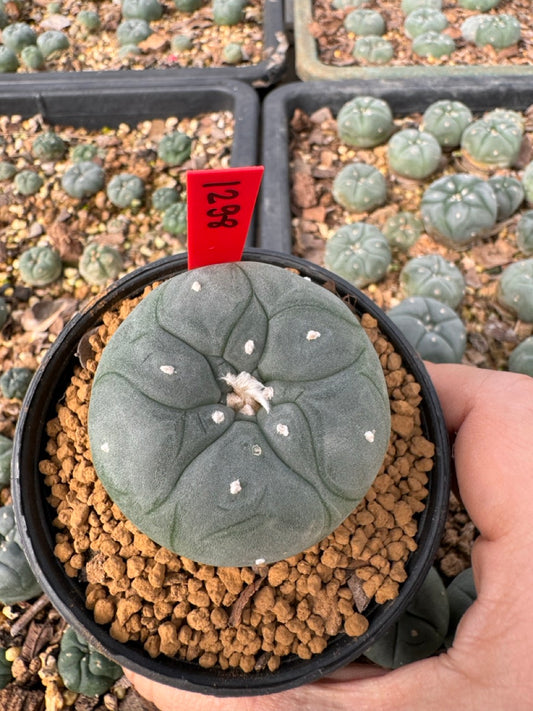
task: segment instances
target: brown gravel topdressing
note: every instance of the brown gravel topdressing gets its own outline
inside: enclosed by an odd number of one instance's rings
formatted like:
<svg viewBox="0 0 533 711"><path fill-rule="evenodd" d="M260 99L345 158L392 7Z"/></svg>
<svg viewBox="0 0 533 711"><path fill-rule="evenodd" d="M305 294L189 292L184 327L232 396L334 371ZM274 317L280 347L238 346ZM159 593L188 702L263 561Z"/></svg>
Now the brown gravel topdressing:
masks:
<svg viewBox="0 0 533 711"><path fill-rule="evenodd" d="M245 672L266 668L275 671L284 656L293 653L306 660L325 649L330 638L342 632L355 637L365 632L369 623L363 612L372 601L379 604L395 598L406 576L405 563L416 547L417 517L425 507L429 471L433 468L434 445L423 436L420 418L420 387L402 365L401 358L378 330L375 320L366 314L361 320L379 356L387 381L392 412L391 439L385 462L366 498L335 532L305 552L274 565L249 568L217 568L196 563L162 548L138 531L109 499L92 466L87 433L87 419L91 382L103 347L122 320L140 299L131 299L104 316L104 323L90 340L94 356L76 370L63 403L58 405L57 416L48 423L47 458L39 464L50 491L49 501L57 511L56 553L69 575L86 584L86 603L98 623L110 626L110 634L120 641L139 640L151 656L163 654L199 663L203 667L239 668Z"/></svg>

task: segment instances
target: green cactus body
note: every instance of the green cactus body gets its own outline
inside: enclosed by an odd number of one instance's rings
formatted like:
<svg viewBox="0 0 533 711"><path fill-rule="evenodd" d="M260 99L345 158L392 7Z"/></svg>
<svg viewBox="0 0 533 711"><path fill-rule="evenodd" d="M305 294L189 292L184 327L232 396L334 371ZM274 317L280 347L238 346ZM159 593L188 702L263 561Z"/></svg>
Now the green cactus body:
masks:
<svg viewBox="0 0 533 711"><path fill-rule="evenodd" d="M447 305L452 309L456 309L465 294L465 281L461 272L453 263L448 261L438 254L430 254L410 259L400 271L400 284L406 296L425 296L433 298Z"/></svg>
<svg viewBox="0 0 533 711"><path fill-rule="evenodd" d="M370 96L358 96L348 101L342 106L337 115L337 133L342 142L348 145L364 148L371 148L383 143L389 138L394 129L393 117L392 112L387 102L381 99Z"/></svg>
<svg viewBox="0 0 533 711"><path fill-rule="evenodd" d="M179 198L179 194L175 187L163 187L156 190L152 195L152 207L159 212L163 212L172 205L178 202Z"/></svg>
<svg viewBox="0 0 533 711"><path fill-rule="evenodd" d="M11 399L23 399L24 396L33 376L34 371L26 367L11 367L0 376L0 389L4 397Z"/></svg>
<svg viewBox="0 0 533 711"><path fill-rule="evenodd" d="M122 209L138 207L143 201L145 190L144 182L138 176L128 173L121 173L112 178L107 187L107 195L112 204Z"/></svg>
<svg viewBox="0 0 533 711"><path fill-rule="evenodd" d="M18 533L14 515L13 506L9 504L0 508L0 601L6 605L10 605L27 600L40 594L41 590L26 559Z"/></svg>
<svg viewBox="0 0 533 711"><path fill-rule="evenodd" d="M11 466L13 443L11 439L1 434L0 435L0 486L4 487L9 485L11 476Z"/></svg>
<svg viewBox="0 0 533 711"><path fill-rule="evenodd" d="M178 166L183 164L190 157L192 146L192 139L184 133L179 131L175 131L162 137L159 143L157 153L158 157L166 163L173 166Z"/></svg>
<svg viewBox="0 0 533 711"><path fill-rule="evenodd" d="M378 36L385 33L386 27L383 17L379 12L369 9L356 9L347 14L343 23L346 30L360 36L371 35Z"/></svg>
<svg viewBox="0 0 533 711"><path fill-rule="evenodd" d="M149 25L145 20L137 18L138 19L125 20L118 25L116 32L117 40L122 47L136 46L141 42L147 39L152 33L152 31Z"/></svg>
<svg viewBox="0 0 533 711"><path fill-rule="evenodd" d="M465 41L474 43L475 41L477 31L480 25L483 21L485 16L480 14L467 17L465 21L461 24L460 28L462 37Z"/></svg>
<svg viewBox="0 0 533 711"><path fill-rule="evenodd" d="M402 176L419 180L426 178L438 169L441 159L442 153L440 145L436 138L430 133L425 132L412 128L407 128L393 135L388 144L388 160L390 168L396 173Z"/></svg>
<svg viewBox="0 0 533 711"><path fill-rule="evenodd" d="M126 20L135 19L141 19L149 22L159 20L162 16L163 12L163 8L159 0L122 0L122 15Z"/></svg>
<svg viewBox="0 0 533 711"><path fill-rule="evenodd" d="M90 32L95 32L101 27L101 23L100 18L97 12L92 10L81 10L77 16L77 20L82 27L86 30Z"/></svg>
<svg viewBox="0 0 533 711"><path fill-rule="evenodd" d="M4 29L9 23L9 17L5 11L3 5L0 5L0 29Z"/></svg>
<svg viewBox="0 0 533 711"><path fill-rule="evenodd" d="M523 172L521 180L525 195L525 197L529 205L533 206L533 161L528 163Z"/></svg>
<svg viewBox="0 0 533 711"><path fill-rule="evenodd" d="M352 52L352 56L358 61L370 64L380 65L387 64L394 57L394 47L390 41L378 35L367 35L356 39Z"/></svg>
<svg viewBox="0 0 533 711"><path fill-rule="evenodd" d="M333 8L338 9L355 8L362 7L368 4L368 0L332 0L331 4Z"/></svg>
<svg viewBox="0 0 533 711"><path fill-rule="evenodd" d="M404 25L404 30L407 37L411 39L430 31L440 32L448 26L448 21L445 15L441 12L429 7L422 7L408 14L405 20Z"/></svg>
<svg viewBox="0 0 533 711"><path fill-rule="evenodd" d="M184 202L176 202L168 207L164 212L162 222L163 229L171 234L179 236L187 234L187 204Z"/></svg>
<svg viewBox="0 0 533 711"><path fill-rule="evenodd" d="M458 0L458 5L465 9L481 12L487 12L495 7L499 4L500 0Z"/></svg>
<svg viewBox="0 0 533 711"><path fill-rule="evenodd" d="M497 201L497 222L505 220L515 213L524 200L525 194L522 184L518 179L507 175L495 175L488 178L488 182L494 193Z"/></svg>
<svg viewBox="0 0 533 711"><path fill-rule="evenodd" d="M202 4L202 0L173 0L175 6L178 11L186 13L191 13L199 9Z"/></svg>
<svg viewBox="0 0 533 711"><path fill-rule="evenodd" d="M452 646L455 635L459 622L468 609L477 598L477 594L475 586L472 568L467 568L460 573L451 581L446 590L450 612L450 616L447 635L446 634L445 645L448 648Z"/></svg>
<svg viewBox="0 0 533 711"><path fill-rule="evenodd" d="M49 284L58 279L62 271L62 263L61 258L57 250L48 245L37 245L23 251L19 259L19 270L20 276L23 282L32 286L44 286Z"/></svg>
<svg viewBox="0 0 533 711"><path fill-rule="evenodd" d="M2 329L8 319L10 314L10 310L8 304L4 298L0 296L0 329Z"/></svg>
<svg viewBox="0 0 533 711"><path fill-rule="evenodd" d="M428 31L415 37L412 44L412 48L414 53L422 57L427 57L440 58L452 54L456 48L455 42L451 36L444 33L432 31Z"/></svg>
<svg viewBox="0 0 533 711"><path fill-rule="evenodd" d="M48 30L39 35L38 35L36 44L42 53L43 57L47 59L54 55L62 52L69 48L70 44L68 37L65 33L58 30Z"/></svg>
<svg viewBox="0 0 533 711"><path fill-rule="evenodd" d="M520 343L510 354L508 362L508 369L512 372L521 373L533 377L533 336L530 336Z"/></svg>
<svg viewBox="0 0 533 711"><path fill-rule="evenodd" d="M67 149L67 145L59 135L52 131L48 131L38 135L34 140L32 146L32 152L34 156L41 160L48 160L52 161L59 160L65 155Z"/></svg>
<svg viewBox="0 0 533 711"><path fill-rule="evenodd" d="M489 120L502 120L514 122L518 128L522 133L524 132L526 123L524 114L520 112L508 109L497 108L483 114L483 118Z"/></svg>
<svg viewBox="0 0 533 711"><path fill-rule="evenodd" d="M79 635L75 631L72 627L68 627L62 635L57 662L58 671L66 688L74 692L90 697L98 697L107 692L111 687L123 674L122 668L117 664L100 653Z"/></svg>
<svg viewBox="0 0 533 711"><path fill-rule="evenodd" d="M73 148L71 155L72 161L76 163L87 162L91 162L98 154L98 149L96 145L90 144L79 144Z"/></svg>
<svg viewBox="0 0 533 711"><path fill-rule="evenodd" d="M241 63L244 59L242 43L230 42L223 47L222 54L223 61L227 64L234 65Z"/></svg>
<svg viewBox="0 0 533 711"><path fill-rule="evenodd" d="M5 688L13 679L11 671L11 663L6 657L6 649L0 647L0 689Z"/></svg>
<svg viewBox="0 0 533 711"><path fill-rule="evenodd" d="M484 235L495 226L497 214L497 201L494 192L487 181L467 173L459 173L437 179L424 192L421 202L421 214L427 231L435 240L458 249L467 247L476 239Z"/></svg>
<svg viewBox="0 0 533 711"><path fill-rule="evenodd" d="M420 237L424 229L423 223L414 213L406 211L401 211L387 218L382 230L391 248L396 249L402 252L407 252Z"/></svg>
<svg viewBox="0 0 533 711"><path fill-rule="evenodd" d="M243 566L274 562L305 550L333 531L358 504L381 467L390 436L390 407L383 373L376 353L360 323L342 301L323 288L287 270L261 263L242 262L210 266L182 273L152 291L122 323L105 348L94 379L89 410L89 434L96 472L116 505L141 531L162 545L196 561L223 566ZM119 425L126 410L129 414L127 431Z"/></svg>
<svg viewBox="0 0 533 711"><path fill-rule="evenodd" d="M533 323L533 258L529 258L512 263L505 268L500 276L499 291L498 298L501 303L508 308L521 320L528 323Z"/></svg>
<svg viewBox="0 0 533 711"><path fill-rule="evenodd" d="M422 118L421 128L425 131L431 133L438 141L442 149L451 150L459 146L463 132L473 119L472 113L466 105L459 101L449 100L445 99L432 103L425 111Z"/></svg>
<svg viewBox="0 0 533 711"><path fill-rule="evenodd" d="M38 70L43 68L45 64L45 58L41 50L35 45L29 45L22 50L20 54L20 58L23 64L30 69L34 70Z"/></svg>
<svg viewBox="0 0 533 711"><path fill-rule="evenodd" d="M437 363L460 363L466 347L466 330L464 325L453 309L441 302L430 297L414 296L405 299L388 311L388 315L399 328L413 347L423 359Z"/></svg>
<svg viewBox="0 0 533 711"><path fill-rule="evenodd" d="M193 41L191 36L184 34L179 34L172 37L171 42L171 48L173 52L177 52L186 51L192 49L193 45Z"/></svg>
<svg viewBox="0 0 533 711"><path fill-rule="evenodd" d="M37 34L29 24L22 22L16 22L5 27L2 32L2 41L4 45L16 53L20 53L24 47L31 45L35 45L37 41Z"/></svg>
<svg viewBox="0 0 533 711"><path fill-rule="evenodd" d="M391 262L391 253L387 240L381 231L374 225L359 222L342 226L326 243L324 259L326 267L361 288L371 283L380 281L384 277Z"/></svg>
<svg viewBox="0 0 533 711"><path fill-rule="evenodd" d="M505 14L494 15L486 15L479 24L475 36L475 45L482 46L490 45L497 50L503 49L517 43L521 37L521 29L520 24L517 18L511 15Z"/></svg>
<svg viewBox="0 0 533 711"><path fill-rule="evenodd" d="M484 118L472 122L465 129L461 138L461 149L464 155L473 163L481 167L498 168L507 168L512 166L517 159L522 144L523 134L522 130L512 121L501 119L488 119Z"/></svg>
<svg viewBox="0 0 533 711"><path fill-rule="evenodd" d="M94 162L85 160L81 160L69 168L62 177L61 182L62 187L69 196L82 200L90 197L95 194L105 186L105 174L102 168Z"/></svg>
<svg viewBox="0 0 533 711"><path fill-rule="evenodd" d="M525 255L529 256L533 255L533 210L530 210L523 213L520 217L516 227L516 237L517 243L520 249Z"/></svg>
<svg viewBox="0 0 533 711"><path fill-rule="evenodd" d="M79 261L79 270L81 275L89 284L98 285L102 285L116 278L122 269L123 263L120 253L114 248L108 245L100 244L95 242L87 245L84 249Z"/></svg>
<svg viewBox="0 0 533 711"><path fill-rule="evenodd" d="M138 56L142 55L142 51L137 44L125 44L120 46L118 53L120 58L126 58L134 56Z"/></svg>
<svg viewBox="0 0 533 711"><path fill-rule="evenodd" d="M34 171L29 169L25 169L15 175L14 180L14 184L17 191L22 195L29 196L36 194L44 184L44 180L39 174Z"/></svg>
<svg viewBox="0 0 533 711"><path fill-rule="evenodd" d="M9 180L13 178L16 173L16 168L13 164L8 161L0 161L0 181Z"/></svg>
<svg viewBox="0 0 533 711"><path fill-rule="evenodd" d="M448 629L450 614L449 604L445 586L436 569L431 568L425 580L397 622L384 633L364 654L367 658L385 668L394 669L413 662L428 658L438 651L443 644Z"/></svg>
<svg viewBox="0 0 533 711"><path fill-rule="evenodd" d="M414 11L423 7L430 8L439 12L442 8L442 0L401 0L401 9L404 14L408 15Z"/></svg>
<svg viewBox="0 0 533 711"><path fill-rule="evenodd" d="M378 169L366 163L358 162L345 166L335 177L332 188L332 194L336 202L348 210L360 213L369 212L385 203L387 195L387 186L386 179Z"/></svg>
<svg viewBox="0 0 533 711"><path fill-rule="evenodd" d="M229 26L235 25L243 21L244 17L244 0L212 0L213 18L216 25Z"/></svg>

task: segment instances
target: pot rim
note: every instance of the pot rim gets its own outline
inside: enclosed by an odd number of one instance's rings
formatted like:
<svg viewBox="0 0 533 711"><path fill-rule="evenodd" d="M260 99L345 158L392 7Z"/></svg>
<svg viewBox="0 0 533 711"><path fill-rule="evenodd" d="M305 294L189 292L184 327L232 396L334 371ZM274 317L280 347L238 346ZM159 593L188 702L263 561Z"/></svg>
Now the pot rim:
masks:
<svg viewBox="0 0 533 711"><path fill-rule="evenodd" d="M421 386L422 401L420 406L424 433L435 445L434 468L429 474L428 495L425 509L418 518L417 550L410 554L406 567L408 576L395 600L368 608L369 628L361 637L351 638L342 633L331 639L323 652L306 661L292 655L283 660L278 670L272 672L267 669L249 673L202 668L197 662L188 662L163 656L152 659L138 642L121 643L112 638L105 627L96 623L85 605L82 586L67 575L62 564L54 555L54 535L42 477L38 470L39 457L34 454L37 445L42 451L46 422L52 415L51 411L65 390L81 336L99 320L105 311L121 300L140 294L147 284L166 279L187 268L187 257L185 253L162 258L130 273L115 282L70 320L46 354L29 387L23 402L13 442L12 492L17 523L26 555L38 581L54 606L72 627L81 634L97 649L121 665L158 682L186 690L219 696L239 696L275 693L316 680L356 659L393 623L409 603L432 565L444 528L448 507L450 484L450 458L448 438L439 401L429 376L420 357L384 312L361 291L332 272L292 255L254 248L244 250L242 260L264 262L296 269L320 284L333 281L341 295L352 295L358 315L366 312L378 320L380 329L400 353L406 368Z"/></svg>

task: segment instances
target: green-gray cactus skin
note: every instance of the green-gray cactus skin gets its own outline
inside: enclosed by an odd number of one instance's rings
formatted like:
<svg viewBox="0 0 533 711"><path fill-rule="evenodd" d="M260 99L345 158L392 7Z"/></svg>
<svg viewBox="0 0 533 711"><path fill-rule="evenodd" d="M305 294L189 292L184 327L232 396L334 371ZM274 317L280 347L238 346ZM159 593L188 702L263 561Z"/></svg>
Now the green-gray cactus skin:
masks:
<svg viewBox="0 0 533 711"><path fill-rule="evenodd" d="M58 279L62 271L62 262L58 251L49 245L38 245L24 250L20 256L19 261L19 270L20 276L23 282L31 286L45 286Z"/></svg>
<svg viewBox="0 0 533 711"><path fill-rule="evenodd" d="M106 194L111 203L120 209L135 208L141 205L144 198L145 190L144 183L141 178L133 174L127 173L122 173L113 177L107 185Z"/></svg>
<svg viewBox="0 0 533 711"><path fill-rule="evenodd" d="M244 60L243 47L241 43L235 42L230 42L223 47L222 54L222 58L225 64L234 65L240 64Z"/></svg>
<svg viewBox="0 0 533 711"><path fill-rule="evenodd" d="M16 54L13 50L8 47L4 45L0 45L0 73L11 73L16 72L19 66L19 61Z"/></svg>
<svg viewBox="0 0 533 711"><path fill-rule="evenodd" d="M411 128L407 128L395 133L388 142L388 160L390 169L399 175L417 180L423 180L436 171L439 166L442 156L442 151L439 143L435 137L430 133Z"/></svg>
<svg viewBox="0 0 533 711"><path fill-rule="evenodd" d="M509 371L524 374L533 377L533 336L530 336L520 343L509 355L508 366Z"/></svg>
<svg viewBox="0 0 533 711"><path fill-rule="evenodd" d="M383 16L377 11L369 9L355 9L348 13L344 19L343 24L346 30L360 36L370 35L377 36L383 35L386 30L386 25Z"/></svg>
<svg viewBox="0 0 533 711"><path fill-rule="evenodd" d="M401 0L401 10L406 16L420 8L425 7L433 9L439 11L442 9L442 0Z"/></svg>
<svg viewBox="0 0 533 711"><path fill-rule="evenodd" d="M72 197L81 200L91 197L104 187L105 183L105 174L103 169L93 161L81 160L70 167L63 175L61 180L61 184L66 193Z"/></svg>
<svg viewBox="0 0 533 711"><path fill-rule="evenodd" d="M448 21L445 15L441 12L429 7L422 7L408 14L404 22L404 30L407 37L411 39L430 31L440 32L448 26Z"/></svg>
<svg viewBox="0 0 533 711"><path fill-rule="evenodd" d="M44 184L44 180L35 170L25 169L15 175L14 180L14 184L17 191L22 195L29 196L36 194Z"/></svg>
<svg viewBox="0 0 533 711"><path fill-rule="evenodd" d="M38 135L34 140L32 146L32 152L34 156L41 160L48 161L53 161L60 160L66 154L67 146L65 142L58 134L51 130L50 130Z"/></svg>
<svg viewBox="0 0 533 711"><path fill-rule="evenodd" d="M30 69L35 70L42 69L45 65L45 58L41 50L35 45L30 45L23 48L20 54L21 62Z"/></svg>
<svg viewBox="0 0 533 711"><path fill-rule="evenodd" d="M171 234L179 236L187 234L187 204L183 202L176 202L168 207L163 214L162 223L163 229Z"/></svg>
<svg viewBox="0 0 533 711"><path fill-rule="evenodd" d="M227 26L233 26L243 21L244 17L244 8L245 4L244 0L213 0L212 3L213 15L213 19L216 25Z"/></svg>
<svg viewBox="0 0 533 711"><path fill-rule="evenodd" d="M9 319L10 313L10 309L8 303L4 297L0 297L0 331Z"/></svg>
<svg viewBox="0 0 533 711"><path fill-rule="evenodd" d="M523 138L523 132L513 121L497 118L483 118L474 121L465 128L461 138L461 149L464 155L473 163L481 167L496 168L508 168L514 165L519 154Z"/></svg>
<svg viewBox="0 0 533 711"><path fill-rule="evenodd" d="M349 7L352 8L356 8L361 7L367 4L369 0L332 0L331 6L335 9L345 9Z"/></svg>
<svg viewBox="0 0 533 711"><path fill-rule="evenodd" d="M81 10L77 16L77 21L86 31L91 32L95 32L100 29L101 25L101 21L99 16L97 12L93 10Z"/></svg>
<svg viewBox="0 0 533 711"><path fill-rule="evenodd" d="M11 180L16 173L16 168L11 162L7 161L0 161L0 181Z"/></svg>
<svg viewBox="0 0 533 711"><path fill-rule="evenodd" d="M324 259L326 268L330 269L360 288L379 281L384 277L391 262L391 252L387 240L381 231L374 225L360 222L342 226L326 243Z"/></svg>
<svg viewBox="0 0 533 711"><path fill-rule="evenodd" d="M190 50L194 45L192 37L190 35L182 34L177 34L172 37L171 42L171 50L174 52L180 52Z"/></svg>
<svg viewBox="0 0 533 711"><path fill-rule="evenodd" d="M439 58L451 55L455 51L456 47L455 42L451 36L441 32L429 31L415 37L412 43L412 48L414 53L422 57L426 57Z"/></svg>
<svg viewBox="0 0 533 711"><path fill-rule="evenodd" d="M141 19L149 22L159 20L162 16L163 12L163 8L159 0L122 0L121 8L123 17L127 20L136 19Z"/></svg>
<svg viewBox="0 0 533 711"><path fill-rule="evenodd" d="M446 588L436 568L431 568L426 578L397 622L382 635L364 654L367 658L385 668L394 669L410 663L430 657L442 647L449 625L450 611Z"/></svg>
<svg viewBox="0 0 533 711"><path fill-rule="evenodd" d="M6 649L0 647L0 689L5 688L13 679L11 671L11 662L7 660L6 655Z"/></svg>
<svg viewBox="0 0 533 711"><path fill-rule="evenodd" d="M121 255L114 247L94 242L86 245L80 258L78 266L80 274L84 278L86 282L92 285L102 285L107 283L112 280L116 279L123 267L123 261Z"/></svg>
<svg viewBox="0 0 533 711"><path fill-rule="evenodd" d="M460 363L466 347L466 329L463 323L454 310L445 304L431 297L413 296L405 299L386 313L400 329L410 343L423 359L436 363Z"/></svg>
<svg viewBox="0 0 533 711"><path fill-rule="evenodd" d="M6 605L10 605L28 600L40 594L41 590L26 559L18 532L12 504L0 507L0 601Z"/></svg>
<svg viewBox="0 0 533 711"><path fill-rule="evenodd" d="M421 202L420 210L427 232L437 241L457 249L466 248L475 240L484 235L495 226L497 215L497 202L495 194L488 182L468 173L458 173L437 179L424 192Z"/></svg>
<svg viewBox="0 0 533 711"><path fill-rule="evenodd" d="M91 162L98 154L98 147L93 144L78 144L72 149L71 156L73 162L76 163L87 162Z"/></svg>
<svg viewBox="0 0 533 711"><path fill-rule="evenodd" d="M358 213L369 212L382 205L386 202L387 194L387 185L385 177L378 169L371 165L359 161L346 166L338 173L333 182L332 193L334 200L346 209Z"/></svg>
<svg viewBox="0 0 533 711"><path fill-rule="evenodd" d="M401 211L388 218L383 226L382 231L391 247L405 253L412 247L419 238L424 230L424 226L422 221L416 214L406 211Z"/></svg>
<svg viewBox="0 0 533 711"><path fill-rule="evenodd" d="M515 44L521 39L521 29L520 24L517 18L511 15L505 14L501 14L493 16L489 15L483 17L478 26L475 36L475 45L482 47L488 45L492 46L495 50L500 50Z"/></svg>
<svg viewBox="0 0 533 711"><path fill-rule="evenodd" d="M202 0L173 0L175 6L178 11L186 13L191 13L199 9L202 4Z"/></svg>
<svg viewBox="0 0 533 711"><path fill-rule="evenodd" d="M476 34L478 29L480 25L483 21L485 16L481 14L477 14L466 18L460 27L461 34L464 40L467 42L475 43Z"/></svg>
<svg viewBox="0 0 533 711"><path fill-rule="evenodd" d="M118 25L116 32L117 39L122 48L133 46L137 46L141 42L147 39L152 33L150 26L145 20L137 18L138 19L125 20Z"/></svg>
<svg viewBox="0 0 533 711"><path fill-rule="evenodd" d="M497 203L497 222L505 220L514 214L518 209L524 200L525 194L522 184L517 178L507 175L494 175L488 178L488 182L496 197Z"/></svg>
<svg viewBox="0 0 533 711"><path fill-rule="evenodd" d="M352 52L352 56L360 62L376 65L381 65L389 63L394 55L394 47L390 41L378 35L367 35L356 39Z"/></svg>
<svg viewBox="0 0 533 711"><path fill-rule="evenodd" d="M180 166L190 158L192 146L192 139L186 134L180 131L175 131L162 137L158 145L157 154L160 159L169 165L174 166Z"/></svg>
<svg viewBox="0 0 533 711"><path fill-rule="evenodd" d="M521 177L521 181L524 191L526 200L529 205L533 207L533 161L526 165Z"/></svg>
<svg viewBox="0 0 533 711"><path fill-rule="evenodd" d="M487 112L483 116L483 118L489 120L502 120L514 122L520 131L523 133L525 129L526 121L523 113L509 109L497 108Z"/></svg>
<svg viewBox="0 0 533 711"><path fill-rule="evenodd" d="M66 688L73 692L94 698L106 693L123 674L122 668L117 664L102 654L77 633L72 627L68 627L62 636L57 662L58 671Z"/></svg>
<svg viewBox="0 0 533 711"><path fill-rule="evenodd" d="M68 37L64 32L57 30L48 30L38 35L36 43L42 54L45 59L49 58L64 51L69 48L70 44Z"/></svg>
<svg viewBox="0 0 533 711"><path fill-rule="evenodd" d="M175 187L162 187L153 192L151 199L153 208L159 212L163 212L172 205L178 202L179 198L179 194Z"/></svg>
<svg viewBox="0 0 533 711"><path fill-rule="evenodd" d="M0 487L9 486L11 475L11 466L13 445L13 441L6 436L0 434Z"/></svg>
<svg viewBox="0 0 533 711"><path fill-rule="evenodd" d="M4 6L0 4L0 29L4 29L10 22L9 17L5 11Z"/></svg>
<svg viewBox="0 0 533 711"><path fill-rule="evenodd" d="M529 210L521 214L516 226L516 237L517 243L521 251L527 256L533 256L533 210Z"/></svg>
<svg viewBox="0 0 533 711"><path fill-rule="evenodd" d="M4 45L16 53L20 53L24 47L36 44L38 35L32 27L26 23L22 22L15 22L5 27L2 32L2 41Z"/></svg>
<svg viewBox="0 0 533 711"><path fill-rule="evenodd" d="M394 129L393 115L388 103L382 99L370 96L358 96L344 103L337 115L337 133L341 141L347 145L364 148L371 148L381 144L388 140Z"/></svg>
<svg viewBox="0 0 533 711"><path fill-rule="evenodd" d="M434 135L443 150L453 150L459 146L463 132L473 119L473 115L470 109L461 101L444 99L431 103L424 112L421 123L421 129Z"/></svg>
<svg viewBox="0 0 533 711"><path fill-rule="evenodd" d="M528 259L520 260L507 266L500 275L499 286L498 300L512 312L521 320L527 323L533 323L533 257Z"/></svg>
<svg viewBox="0 0 533 711"><path fill-rule="evenodd" d="M475 601L477 597L473 574L473 570L471 567L464 570L460 573L451 581L446 590L450 611L450 616L447 635L446 634L445 645L448 648L452 646L455 636L457 628L461 619L468 609Z"/></svg>
<svg viewBox="0 0 533 711"><path fill-rule="evenodd" d="M500 0L458 0L458 5L465 9L472 10L480 12L487 12L491 9L495 8L499 4Z"/></svg>
<svg viewBox="0 0 533 711"><path fill-rule="evenodd" d="M460 303L465 293L465 281L462 273L454 264L438 254L429 254L414 258L408 261L400 271L400 284L406 296L425 296L433 298L447 305L452 309L456 309Z"/></svg>
<svg viewBox="0 0 533 711"><path fill-rule="evenodd" d="M31 369L26 367L11 367L0 376L0 389L4 397L11 399L18 399L22 400L35 372Z"/></svg>

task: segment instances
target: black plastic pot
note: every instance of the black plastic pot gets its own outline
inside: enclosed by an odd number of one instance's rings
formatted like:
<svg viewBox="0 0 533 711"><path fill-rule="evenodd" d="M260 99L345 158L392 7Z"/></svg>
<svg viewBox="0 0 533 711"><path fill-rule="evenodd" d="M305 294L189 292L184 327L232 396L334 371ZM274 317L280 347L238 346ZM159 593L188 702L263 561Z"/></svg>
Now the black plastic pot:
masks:
<svg viewBox="0 0 533 711"><path fill-rule="evenodd" d="M388 628L405 608L424 579L433 561L443 530L448 506L450 466L448 441L440 406L431 382L422 362L395 327L377 306L351 285L323 269L300 259L279 253L253 249L245 251L243 259L294 268L317 283L335 282L340 296L349 298L359 314L367 312L377 318L381 329L404 359L404 365L420 384L423 398L421 409L424 435L436 445L434 468L429 474L428 495L425 508L418 521L417 548L406 565L408 576L397 599L381 606L373 605L368 607L369 630L356 640L341 633L330 641L324 652L308 661L292 656L284 660L276 672L265 670L247 674L239 671L206 670L199 665L165 657L152 659L140 644L132 643L122 644L112 638L105 627L96 624L85 607L83 586L67 575L62 565L54 555L53 513L46 502L47 493L37 464L44 456L46 421L55 415L55 406L64 393L76 361L76 352L81 336L100 322L103 313L122 299L140 294L145 286L157 280L164 280L187 268L185 255L168 257L133 272L112 285L104 295L71 320L47 353L26 394L14 439L12 490L18 524L28 559L43 589L67 622L99 649L122 665L158 681L175 687L220 696L238 696L274 693L315 680L354 660Z"/></svg>

